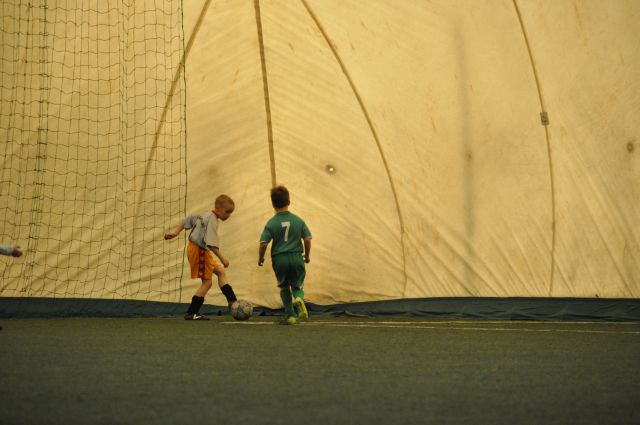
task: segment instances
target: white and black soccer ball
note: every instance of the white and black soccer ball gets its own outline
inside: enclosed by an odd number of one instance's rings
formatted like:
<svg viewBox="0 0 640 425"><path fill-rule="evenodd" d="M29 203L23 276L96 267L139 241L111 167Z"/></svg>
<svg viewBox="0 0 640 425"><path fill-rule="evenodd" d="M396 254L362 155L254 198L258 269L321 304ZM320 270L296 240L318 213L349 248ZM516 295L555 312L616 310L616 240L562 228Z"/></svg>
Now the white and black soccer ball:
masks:
<svg viewBox="0 0 640 425"><path fill-rule="evenodd" d="M241 321L248 320L251 316L253 311L253 307L251 303L247 301L243 300L238 300L232 304L231 309L231 314L234 319Z"/></svg>

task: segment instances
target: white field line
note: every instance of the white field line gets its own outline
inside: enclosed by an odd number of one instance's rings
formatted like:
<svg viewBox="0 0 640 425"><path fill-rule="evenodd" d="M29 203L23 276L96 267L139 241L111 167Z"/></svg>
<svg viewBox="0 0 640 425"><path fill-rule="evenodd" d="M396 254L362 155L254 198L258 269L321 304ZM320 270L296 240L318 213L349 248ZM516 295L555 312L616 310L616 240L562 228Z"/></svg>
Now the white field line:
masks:
<svg viewBox="0 0 640 425"><path fill-rule="evenodd" d="M520 328L513 328L465 327L457 326L453 327L433 326L427 326L411 325L407 326L387 325L363 324L359 325L337 324L328 323L324 326L333 327L352 327L375 328L396 328L419 329L428 329L454 331L490 331L533 332L543 332L588 333L611 334L636 334L640 335L640 331L615 331L593 330L565 329L542 329Z"/></svg>
<svg viewBox="0 0 640 425"><path fill-rule="evenodd" d="M306 324L330 323L347 324L361 323L368 324L381 324L400 325L404 324L419 325L428 325L432 326L442 324L464 324L468 325L473 323L480 324L500 324L505 325L506 323L517 324L523 324L535 326L538 325L542 326L555 325L585 325L589 324L594 325L609 325L613 326L628 325L633 325L638 326L640 324L635 322L603 322L587 321L583 322L577 321L529 321L519 320L486 321L482 320L475 322L468 320L464 321L460 320L450 321L404 321L400 320L396 321L381 321L367 322L355 320L351 321L332 321L319 319L321 320L315 320L305 323Z"/></svg>
<svg viewBox="0 0 640 425"><path fill-rule="evenodd" d="M640 331L593 330L575 329L558 329L542 328L538 329L528 328L491 327L447 326L433 326L433 322L427 325L420 322L378 322L374 323L352 322L339 322L318 321L302 323L295 326L315 326L338 327L363 328L392 328L421 329L459 331L490 331L499 332L503 331L520 332L546 332L550 333L554 332L577 333L610 334L635 334L640 335ZM222 322L222 324L249 325L279 325L275 322L249 322ZM442 324L463 323L465 322L438 322ZM563 322L551 322L553 323L564 324ZM490 322L492 323L500 323L502 322ZM548 325L549 321L544 323Z"/></svg>

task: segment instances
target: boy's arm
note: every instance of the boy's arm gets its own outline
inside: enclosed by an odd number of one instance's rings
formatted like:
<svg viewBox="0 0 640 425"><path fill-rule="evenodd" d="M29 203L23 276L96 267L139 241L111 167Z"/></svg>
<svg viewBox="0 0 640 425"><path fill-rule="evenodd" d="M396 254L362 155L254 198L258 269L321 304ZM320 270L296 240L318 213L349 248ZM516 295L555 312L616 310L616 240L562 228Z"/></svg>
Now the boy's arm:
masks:
<svg viewBox="0 0 640 425"><path fill-rule="evenodd" d="M15 245L0 245L0 254L9 256L18 257L22 256L23 253L19 246Z"/></svg>
<svg viewBox="0 0 640 425"><path fill-rule="evenodd" d="M267 249L268 243L264 242L260 242L259 247L259 254L258 265L261 266L264 264L264 257Z"/></svg>
<svg viewBox="0 0 640 425"><path fill-rule="evenodd" d="M179 225L175 227L172 231L165 233L164 238L165 240L169 240L175 238L184 228L185 220L182 220Z"/></svg>
<svg viewBox="0 0 640 425"><path fill-rule="evenodd" d="M220 260L225 268L228 267L229 267L229 261L221 252L218 247L209 246L209 248Z"/></svg>
<svg viewBox="0 0 640 425"><path fill-rule="evenodd" d="M310 261L311 240L311 239L312 238L305 238L303 239L305 251L305 263L309 263Z"/></svg>

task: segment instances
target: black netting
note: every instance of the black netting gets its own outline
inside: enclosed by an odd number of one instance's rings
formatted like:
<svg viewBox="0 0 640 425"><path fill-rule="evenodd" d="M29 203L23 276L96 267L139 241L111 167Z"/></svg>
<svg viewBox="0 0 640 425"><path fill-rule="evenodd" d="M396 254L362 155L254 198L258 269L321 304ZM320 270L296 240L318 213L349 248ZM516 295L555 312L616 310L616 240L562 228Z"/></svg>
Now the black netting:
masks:
<svg viewBox="0 0 640 425"><path fill-rule="evenodd" d="M184 215L186 194L185 141L185 89L183 68L182 0L133 1L79 0L73 1L2 0L0 10L0 244L20 244L26 253L21 259L0 257L0 296L21 296L121 298L179 301L184 243L165 243L161 235L168 225Z"/></svg>

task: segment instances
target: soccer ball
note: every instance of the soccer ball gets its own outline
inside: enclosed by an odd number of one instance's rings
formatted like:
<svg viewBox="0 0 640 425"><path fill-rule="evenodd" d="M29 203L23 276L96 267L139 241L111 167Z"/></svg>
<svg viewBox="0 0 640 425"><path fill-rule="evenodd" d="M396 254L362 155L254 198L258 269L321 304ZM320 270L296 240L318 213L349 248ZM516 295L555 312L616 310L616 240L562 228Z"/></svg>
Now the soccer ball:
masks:
<svg viewBox="0 0 640 425"><path fill-rule="evenodd" d="M231 314L234 319L241 321L248 320L251 316L253 311L253 307L251 303L247 301L243 300L238 300L232 304L231 309Z"/></svg>

